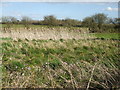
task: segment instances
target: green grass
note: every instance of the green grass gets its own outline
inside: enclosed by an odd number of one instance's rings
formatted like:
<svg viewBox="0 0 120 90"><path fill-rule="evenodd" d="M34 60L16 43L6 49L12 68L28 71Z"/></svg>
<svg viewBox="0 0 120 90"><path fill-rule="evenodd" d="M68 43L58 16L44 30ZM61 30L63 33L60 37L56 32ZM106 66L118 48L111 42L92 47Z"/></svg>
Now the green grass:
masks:
<svg viewBox="0 0 120 90"><path fill-rule="evenodd" d="M12 40L12 38L6 38L8 37L4 38L0 38L0 40Z"/></svg>
<svg viewBox="0 0 120 90"><path fill-rule="evenodd" d="M111 39L120 39L120 33L94 33L96 34L91 34L98 38Z"/></svg>
<svg viewBox="0 0 120 90"><path fill-rule="evenodd" d="M97 88L95 89L102 88L102 89L109 88L116 88L120 85L118 85L119 81L119 68L120 70L119 61L119 52L118 47L119 41L109 40L56 40L58 41L52 40L22 40L18 39L20 40L7 40L4 42L2 42L2 56L3 54L2 63L2 67L4 76L3 77L3 87L22 87L41 88L39 87L48 88L62 88L66 87L66 88L70 87L75 88L86 88L87 86L91 88ZM93 69L94 71L93 75L91 74ZM89 80L92 75L92 81ZM90 86L88 86L88 82L90 82Z"/></svg>
<svg viewBox="0 0 120 90"><path fill-rule="evenodd" d="M76 29L85 29L86 30L88 28L84 27L78 27L66 26L55 26L43 25L32 25L32 24L28 26L31 28L42 28L40 27L49 28L63 28ZM24 25L20 24L16 25L18 24L12 24L11 27L12 28L16 29L26 27ZM0 27L6 27L8 25L4 24L0 24Z"/></svg>

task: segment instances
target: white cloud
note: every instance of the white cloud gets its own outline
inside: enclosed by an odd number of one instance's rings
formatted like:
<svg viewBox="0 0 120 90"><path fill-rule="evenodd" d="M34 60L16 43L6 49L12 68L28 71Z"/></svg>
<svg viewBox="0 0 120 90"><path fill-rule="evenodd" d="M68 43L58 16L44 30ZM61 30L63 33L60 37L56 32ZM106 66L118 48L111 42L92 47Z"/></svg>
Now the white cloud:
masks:
<svg viewBox="0 0 120 90"><path fill-rule="evenodd" d="M2 0L2 2L119 2L119 0Z"/></svg>
<svg viewBox="0 0 120 90"><path fill-rule="evenodd" d="M107 7L105 10L108 11L118 11L118 8Z"/></svg>

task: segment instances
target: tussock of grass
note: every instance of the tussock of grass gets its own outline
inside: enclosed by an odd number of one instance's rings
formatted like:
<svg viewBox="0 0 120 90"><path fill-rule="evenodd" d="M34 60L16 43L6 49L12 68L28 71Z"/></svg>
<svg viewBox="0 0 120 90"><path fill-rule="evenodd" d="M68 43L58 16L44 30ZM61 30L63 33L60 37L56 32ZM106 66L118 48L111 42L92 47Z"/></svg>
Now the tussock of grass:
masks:
<svg viewBox="0 0 120 90"><path fill-rule="evenodd" d="M92 88L100 89L113 88L117 88L119 87L120 79L119 81L120 75L120 70L119 61L118 42L120 41L106 40L62 40L64 39L56 40L24 40L18 39L20 40L15 40L7 41L2 43L3 55L2 62L3 78L2 83L3 87L11 87L18 88L16 87L33 88L70 88L87 88L85 89Z"/></svg>

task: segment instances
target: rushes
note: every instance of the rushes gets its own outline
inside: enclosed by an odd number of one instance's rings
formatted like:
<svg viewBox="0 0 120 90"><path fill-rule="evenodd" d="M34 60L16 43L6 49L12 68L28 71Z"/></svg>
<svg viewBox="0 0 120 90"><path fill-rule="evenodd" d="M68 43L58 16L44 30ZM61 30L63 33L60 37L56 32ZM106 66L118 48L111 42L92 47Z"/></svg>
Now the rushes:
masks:
<svg viewBox="0 0 120 90"><path fill-rule="evenodd" d="M118 43L118 41L106 40L107 41L99 40L66 40L62 39L58 40L24 40L18 39L20 40L10 40L2 42L3 54L2 62L3 78L2 83L3 87L11 87L36 88L85 88L87 89L92 88L99 89L114 88L118 88L120 82L119 78L120 78L119 74L120 74L119 68L120 68L118 64L119 62L118 56L119 54L118 49L116 46Z"/></svg>

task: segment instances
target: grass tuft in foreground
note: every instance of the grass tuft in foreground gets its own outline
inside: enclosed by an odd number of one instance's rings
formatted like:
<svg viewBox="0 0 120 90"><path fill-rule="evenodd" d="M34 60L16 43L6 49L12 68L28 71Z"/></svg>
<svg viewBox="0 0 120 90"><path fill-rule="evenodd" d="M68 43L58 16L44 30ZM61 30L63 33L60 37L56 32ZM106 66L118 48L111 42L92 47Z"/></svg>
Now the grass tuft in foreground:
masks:
<svg viewBox="0 0 120 90"><path fill-rule="evenodd" d="M120 54L118 49L119 41L111 40L65 40L61 39L56 41L54 40L24 40L18 39L20 40L10 40L3 42L2 43L3 56L2 61L3 78L2 83L3 87L26 88L57 88L92 88L99 89L114 88L118 88L120 85L119 86L120 81L120 77L119 54Z"/></svg>

